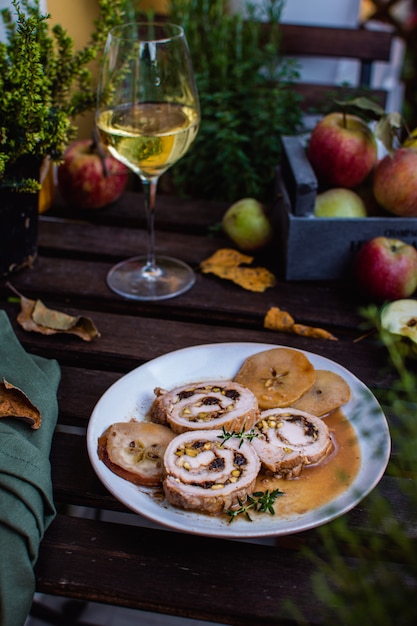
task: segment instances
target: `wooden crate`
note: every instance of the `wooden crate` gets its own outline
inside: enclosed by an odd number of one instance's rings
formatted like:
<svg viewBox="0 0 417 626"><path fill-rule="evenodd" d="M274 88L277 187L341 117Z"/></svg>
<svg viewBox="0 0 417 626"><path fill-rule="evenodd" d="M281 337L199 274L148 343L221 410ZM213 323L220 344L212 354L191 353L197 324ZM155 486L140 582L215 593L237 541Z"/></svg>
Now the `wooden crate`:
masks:
<svg viewBox="0 0 417 626"><path fill-rule="evenodd" d="M282 137L283 155L281 166L277 171L277 188L274 211L276 218L277 234L280 264L283 276L287 280L325 280L348 279L355 253L365 241L378 236L400 239L417 247L417 218L405 218L395 217L387 214L376 217L356 218L315 218L313 214L315 198L318 191L318 184L313 171L306 157L304 147L297 137Z"/></svg>

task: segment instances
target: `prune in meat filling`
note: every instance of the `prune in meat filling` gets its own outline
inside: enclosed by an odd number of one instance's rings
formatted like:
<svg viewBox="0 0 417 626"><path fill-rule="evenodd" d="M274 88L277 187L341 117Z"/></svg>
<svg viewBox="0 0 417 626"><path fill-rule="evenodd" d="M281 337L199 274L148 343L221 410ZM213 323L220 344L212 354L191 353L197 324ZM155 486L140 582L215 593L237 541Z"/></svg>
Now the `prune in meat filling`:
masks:
<svg viewBox="0 0 417 626"><path fill-rule="evenodd" d="M239 400L240 396L239 392L237 390L231 389L227 389L224 394L227 397L235 401Z"/></svg>
<svg viewBox="0 0 417 626"><path fill-rule="evenodd" d="M304 429L305 435L313 439L316 439L318 435L317 427L307 420L301 416L292 416L287 419L288 422L298 423L303 425Z"/></svg>
<svg viewBox="0 0 417 626"><path fill-rule="evenodd" d="M206 442L201 440L199 440L192 443L191 447L195 449L199 449L204 447Z"/></svg>
<svg viewBox="0 0 417 626"><path fill-rule="evenodd" d="M215 484L215 482L213 481L206 481L208 482L200 483L192 483L191 482L192 486L204 489L211 489Z"/></svg>
<svg viewBox="0 0 417 626"><path fill-rule="evenodd" d="M225 466L225 460L222 458L218 458L218 457L212 461L209 466L209 469L212 470L223 470Z"/></svg>
<svg viewBox="0 0 417 626"><path fill-rule="evenodd" d="M217 398L212 396L208 396L210 397L207 397L202 400L202 404L206 406L217 405L219 402Z"/></svg>
<svg viewBox="0 0 417 626"><path fill-rule="evenodd" d="M246 459L243 455L238 452L235 452L234 455L234 465L238 467L241 467L247 464L247 460Z"/></svg>
<svg viewBox="0 0 417 626"><path fill-rule="evenodd" d="M195 392L195 389L186 389L188 390L183 390L178 393L178 399L180 400L189 398L193 396Z"/></svg>

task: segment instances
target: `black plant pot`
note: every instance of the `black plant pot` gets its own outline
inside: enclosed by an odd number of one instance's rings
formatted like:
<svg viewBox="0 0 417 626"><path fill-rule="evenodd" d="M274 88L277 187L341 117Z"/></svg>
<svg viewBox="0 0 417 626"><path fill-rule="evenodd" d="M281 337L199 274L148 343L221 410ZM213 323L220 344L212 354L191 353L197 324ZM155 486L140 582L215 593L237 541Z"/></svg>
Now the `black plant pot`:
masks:
<svg viewBox="0 0 417 626"><path fill-rule="evenodd" d="M0 188L0 276L4 277L25 267L33 266L37 253L38 225L38 193L23 193Z"/></svg>
<svg viewBox="0 0 417 626"><path fill-rule="evenodd" d="M32 267L36 259L37 253L38 231L38 211L39 193L18 191L12 186L0 185L0 276L5 277L25 267ZM7 179L15 182L30 179L39 180L40 167L41 161L37 157L27 156L19 158L7 172Z"/></svg>

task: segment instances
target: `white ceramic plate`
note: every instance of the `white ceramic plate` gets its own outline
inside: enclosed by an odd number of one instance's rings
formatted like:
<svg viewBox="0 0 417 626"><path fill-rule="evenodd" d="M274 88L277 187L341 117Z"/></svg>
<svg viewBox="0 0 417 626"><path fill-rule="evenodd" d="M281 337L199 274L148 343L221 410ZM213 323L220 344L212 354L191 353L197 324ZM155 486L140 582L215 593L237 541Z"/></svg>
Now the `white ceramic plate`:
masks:
<svg viewBox="0 0 417 626"><path fill-rule="evenodd" d="M135 369L120 379L105 392L95 407L90 419L87 434L88 454L94 470L106 488L121 502L135 512L160 524L180 531L209 536L239 538L278 536L306 530L323 524L345 513L357 505L376 485L384 473L390 455L390 435L385 417L376 399L367 387L346 369L333 361L309 352L304 352L315 368L331 370L341 375L351 387L351 400L343 408L343 412L353 425L358 438L361 455L361 464L355 480L347 489L328 504L305 513L284 518L278 515L260 514L251 523L242 516L229 523L227 518L220 518L182 510L172 506L165 501L157 500L149 489L138 487L112 473L99 459L97 453L97 440L106 428L113 423L132 419L143 420L154 398L153 389L158 386L168 389L194 381L233 378L245 359L252 354L279 346L255 343L220 343L203 345L178 350L157 358Z"/></svg>

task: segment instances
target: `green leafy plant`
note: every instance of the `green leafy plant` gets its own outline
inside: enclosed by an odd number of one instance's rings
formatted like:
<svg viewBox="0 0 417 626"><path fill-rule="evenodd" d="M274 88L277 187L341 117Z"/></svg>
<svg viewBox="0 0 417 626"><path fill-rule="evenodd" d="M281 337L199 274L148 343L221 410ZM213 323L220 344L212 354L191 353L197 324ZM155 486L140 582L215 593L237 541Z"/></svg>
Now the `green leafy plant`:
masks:
<svg viewBox="0 0 417 626"><path fill-rule="evenodd" d="M417 547L415 537L415 522L417 515L416 457L417 443L417 375L415 359L408 359L400 349L395 337L381 328L378 307L372 306L362 311L367 327L374 331L372 336L388 354L385 373L394 381L388 389L373 389L388 417L394 453L391 458L387 471L388 475L394 476L403 493L401 509L395 501L390 501L379 486L367 497L368 525L373 531L360 530L349 525L349 519L344 516L320 528L313 549L308 548L306 552L315 565L313 580L315 595L326 609L326 617L322 620L322 624L352 626L359 624L374 624L380 626L409 626L417 621L417 606L415 602L415 595L417 580ZM305 624L303 616L298 614L298 623ZM292 607L291 614L299 613L296 607Z"/></svg>
<svg viewBox="0 0 417 626"><path fill-rule="evenodd" d="M79 51L75 51L73 40L59 24L50 29L49 22L50 16L41 13L38 0L12 0L13 10L6 9L1 12L6 32L6 41L0 44L0 185L23 191L38 191L39 185L36 174L44 158L49 157L56 162L60 160L68 143L75 136L76 128L73 121L77 115L95 107L95 91L89 64L96 58L103 47L109 28L122 21L124 0L99 0L100 15L95 24L95 29L88 44Z"/></svg>
<svg viewBox="0 0 417 626"><path fill-rule="evenodd" d="M228 3L224 0L172 0L170 19L184 26L191 53L201 104L202 120L198 136L191 150L171 171L177 191L206 198L233 201L248 195L263 200L271 199L275 175L275 169L280 159L280 134L293 134L301 126L301 111L299 98L292 87L298 75L296 63L280 56L280 34L279 23L284 0L265 0L260 8L247 2L247 20L239 13L228 13ZM260 18L261 11L271 25L267 30Z"/></svg>

